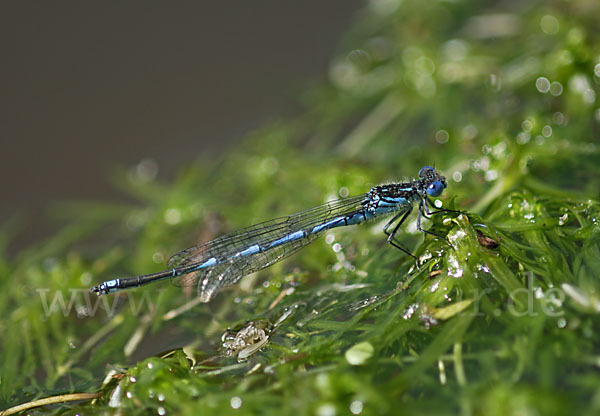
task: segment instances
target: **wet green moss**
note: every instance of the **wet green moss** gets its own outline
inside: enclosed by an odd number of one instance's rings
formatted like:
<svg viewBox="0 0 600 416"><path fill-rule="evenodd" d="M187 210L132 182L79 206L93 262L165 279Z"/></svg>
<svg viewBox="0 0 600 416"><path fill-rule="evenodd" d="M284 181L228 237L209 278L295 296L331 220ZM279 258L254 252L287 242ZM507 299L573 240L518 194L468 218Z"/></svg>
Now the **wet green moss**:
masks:
<svg viewBox="0 0 600 416"><path fill-rule="evenodd" d="M393 2L371 1L330 66L330 80L305 94L306 112L256 131L217 163L201 161L183 167L173 183L164 184L129 175L118 176L118 185L140 200L138 205L118 206L97 204L63 205L60 212L76 220L48 241L13 258L0 258L0 355L0 401L4 407L63 392L88 391L105 393L96 403L56 408L54 412L111 413L116 407L126 413L191 414L195 413L356 414L596 414L599 409L600 235L598 193L600 188L599 125L600 40L596 26L600 11L595 1L531 2L489 6L474 2L426 2L407 0L394 9ZM421 166L433 164L447 175L450 184L439 201L462 212L434 216L427 226L452 244L419 233L408 223L400 239L421 259L420 266L385 243L380 222L333 232L296 255L219 294L213 303L178 310L195 296L165 283L97 300L86 288L118 273L145 273L160 269L170 253L238 227L296 212L341 195L363 193L373 184L415 176ZM249 322L269 322L268 343L241 362L221 354L221 335L228 327L240 329ZM2 248L10 244L10 226L2 233ZM348 359L347 352L359 351L361 360ZM248 348L262 337L248 338Z"/></svg>

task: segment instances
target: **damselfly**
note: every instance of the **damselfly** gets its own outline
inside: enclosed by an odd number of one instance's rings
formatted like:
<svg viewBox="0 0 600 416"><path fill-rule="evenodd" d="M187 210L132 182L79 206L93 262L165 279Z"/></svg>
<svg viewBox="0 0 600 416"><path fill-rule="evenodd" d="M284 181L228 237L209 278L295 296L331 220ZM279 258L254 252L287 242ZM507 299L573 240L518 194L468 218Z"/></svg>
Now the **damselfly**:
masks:
<svg viewBox="0 0 600 416"><path fill-rule="evenodd" d="M140 286L163 279L171 278L174 284L180 286L196 286L201 302L209 302L221 287L235 284L241 277L269 266L290 255L314 240L328 230L339 227L359 224L387 215L395 214L383 228L389 244L415 257L395 240L396 233L411 212L414 203L418 203L417 227L419 231L444 238L421 228L421 217L449 210L429 211L430 197L440 196L446 186L446 179L432 167L427 166L419 170L419 179L407 182L375 186L366 194L332 201L308 210L290 216L278 218L235 231L177 253L171 257L168 263L169 270L140 276L114 279L90 289L100 295Z"/></svg>

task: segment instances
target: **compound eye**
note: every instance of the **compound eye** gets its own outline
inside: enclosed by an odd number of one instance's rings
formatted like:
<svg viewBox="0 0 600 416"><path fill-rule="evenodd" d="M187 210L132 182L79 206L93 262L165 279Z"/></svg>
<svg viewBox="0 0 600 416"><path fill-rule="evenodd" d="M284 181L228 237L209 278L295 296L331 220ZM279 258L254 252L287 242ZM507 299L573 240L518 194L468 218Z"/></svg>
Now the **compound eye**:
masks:
<svg viewBox="0 0 600 416"><path fill-rule="evenodd" d="M433 171L434 169L434 168L430 166L426 166L420 169L418 174L419 178L423 179L425 178L428 171Z"/></svg>
<svg viewBox="0 0 600 416"><path fill-rule="evenodd" d="M428 195L433 196L431 197L436 197L442 194L444 188L445 188L444 184L440 181L439 180L432 183L428 186L426 191Z"/></svg>

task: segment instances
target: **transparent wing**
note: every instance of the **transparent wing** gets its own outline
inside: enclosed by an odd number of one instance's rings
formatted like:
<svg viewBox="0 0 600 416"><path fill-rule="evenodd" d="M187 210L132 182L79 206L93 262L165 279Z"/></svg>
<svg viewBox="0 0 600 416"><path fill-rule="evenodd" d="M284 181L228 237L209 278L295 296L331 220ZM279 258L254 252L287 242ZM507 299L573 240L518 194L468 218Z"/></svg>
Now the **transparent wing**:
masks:
<svg viewBox="0 0 600 416"><path fill-rule="evenodd" d="M191 247L172 256L168 263L168 268L177 268L194 265L199 265L210 259L215 258L215 265L173 278L173 283L179 286L187 286L198 285L199 296L207 303L221 287L236 283L242 276L262 269L292 254L312 241L325 231L310 233L301 238L289 241L253 254L238 255L244 250L255 245L267 247L273 242L299 231L308 231L332 219L360 212L364 209L362 203L367 200L367 194L333 201L290 216L274 219L232 232L197 246Z"/></svg>

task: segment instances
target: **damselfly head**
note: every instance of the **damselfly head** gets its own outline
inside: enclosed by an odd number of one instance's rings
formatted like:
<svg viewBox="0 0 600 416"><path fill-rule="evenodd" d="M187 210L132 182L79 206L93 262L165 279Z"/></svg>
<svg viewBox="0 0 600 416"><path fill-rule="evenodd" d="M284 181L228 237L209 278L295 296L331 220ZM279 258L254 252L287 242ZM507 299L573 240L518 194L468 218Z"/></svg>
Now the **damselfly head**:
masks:
<svg viewBox="0 0 600 416"><path fill-rule="evenodd" d="M425 190L429 196L436 197L442 194L443 191L447 186L445 177L438 173L432 166L427 166L420 169L419 173L419 177L424 186Z"/></svg>

